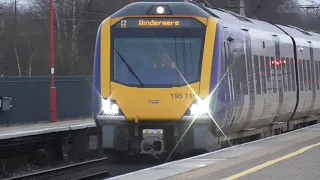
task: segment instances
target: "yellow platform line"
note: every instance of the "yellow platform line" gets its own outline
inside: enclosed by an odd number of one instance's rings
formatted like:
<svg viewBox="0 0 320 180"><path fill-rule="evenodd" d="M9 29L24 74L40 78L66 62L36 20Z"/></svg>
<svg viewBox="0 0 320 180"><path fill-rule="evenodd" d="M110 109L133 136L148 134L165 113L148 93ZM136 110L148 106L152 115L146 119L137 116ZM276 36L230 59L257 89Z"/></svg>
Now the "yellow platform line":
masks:
<svg viewBox="0 0 320 180"><path fill-rule="evenodd" d="M283 160L291 158L300 154L315 147L320 146L320 141L319 143L313 144L309 146L302 148L295 152L291 153L279 158L272 160L271 160L260 165L254 167L247 170L234 175L228 177L223 179L224 180L233 180L241 177L250 174L267 167L279 162Z"/></svg>

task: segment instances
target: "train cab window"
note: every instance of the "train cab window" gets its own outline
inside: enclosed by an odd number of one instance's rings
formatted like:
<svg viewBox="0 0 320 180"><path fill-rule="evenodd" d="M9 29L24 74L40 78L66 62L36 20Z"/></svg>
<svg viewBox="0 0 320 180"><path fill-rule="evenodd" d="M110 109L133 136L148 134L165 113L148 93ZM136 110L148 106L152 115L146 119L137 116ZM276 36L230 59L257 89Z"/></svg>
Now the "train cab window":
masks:
<svg viewBox="0 0 320 180"><path fill-rule="evenodd" d="M290 58L290 64L289 62L290 66L290 70L291 69L290 73L291 75L292 89L294 91L296 91L296 83L295 68L295 62L293 58Z"/></svg>
<svg viewBox="0 0 320 180"><path fill-rule="evenodd" d="M285 58L283 57L282 56L280 63L282 69L281 73L282 77L283 88L284 92L287 92L288 90L288 86L287 71L287 63Z"/></svg>
<svg viewBox="0 0 320 180"><path fill-rule="evenodd" d="M307 66L308 80L308 87L310 92L312 90L312 86L313 78L312 79L313 74L310 72L314 72L312 71L311 70L311 62L309 59L305 62L307 62Z"/></svg>
<svg viewBox="0 0 320 180"><path fill-rule="evenodd" d="M303 63L302 59L299 59L298 61L299 73L299 77L300 91L304 91L304 78L303 67Z"/></svg>
<svg viewBox="0 0 320 180"><path fill-rule="evenodd" d="M288 57L287 59L286 57L285 61L286 69L286 79L288 87L288 92L292 91L292 87L291 74L292 74L291 69L291 62Z"/></svg>
<svg viewBox="0 0 320 180"><path fill-rule="evenodd" d="M257 94L261 94L261 87L260 74L261 74L259 62L259 56L255 55L254 56L254 73L256 88L256 92Z"/></svg>
<svg viewBox="0 0 320 180"><path fill-rule="evenodd" d="M277 82L278 76L277 78L278 74L277 67L277 62L276 62L274 57L271 57L271 75L272 81L273 93L277 93L277 88L278 84Z"/></svg>
<svg viewBox="0 0 320 180"><path fill-rule="evenodd" d="M320 89L319 78L319 63L316 59L315 61L315 65L316 77L316 85L318 91Z"/></svg>
<svg viewBox="0 0 320 180"><path fill-rule="evenodd" d="M266 81L267 85L267 90L268 94L272 94L272 89L273 85L272 82L272 78L271 74L272 68L271 69L272 65L272 62L271 62L269 57L267 56L266 55L265 60L266 73L267 83Z"/></svg>
<svg viewBox="0 0 320 180"><path fill-rule="evenodd" d="M303 83L304 86L303 87L304 91L308 91L308 81L307 68L307 64L305 59L301 60L303 61L303 72L304 78L303 79L304 85Z"/></svg>
<svg viewBox="0 0 320 180"><path fill-rule="evenodd" d="M191 28L146 28L142 27L118 28L115 24L112 28L112 49L113 47L112 60L113 72L110 78L115 82L117 82L127 86L136 87L155 87L159 88L178 87L197 82L200 80L202 60L205 32L205 28L202 24Z"/></svg>
<svg viewBox="0 0 320 180"><path fill-rule="evenodd" d="M264 56L260 56L260 78L262 86L261 85L262 89L262 94L266 94L267 93L266 84L266 69Z"/></svg>

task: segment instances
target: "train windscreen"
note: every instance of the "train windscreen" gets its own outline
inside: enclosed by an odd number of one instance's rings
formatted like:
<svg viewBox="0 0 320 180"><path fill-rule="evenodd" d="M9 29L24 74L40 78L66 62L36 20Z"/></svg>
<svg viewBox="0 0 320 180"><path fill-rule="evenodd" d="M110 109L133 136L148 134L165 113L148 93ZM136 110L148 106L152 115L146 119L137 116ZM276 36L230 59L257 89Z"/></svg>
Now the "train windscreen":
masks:
<svg viewBox="0 0 320 180"><path fill-rule="evenodd" d="M114 25L111 32L112 42L112 57L111 66L113 71L111 76L113 81L124 85L136 87L177 87L196 82L200 80L201 65L205 32L205 26L199 22L193 19L187 19L188 23L181 20L148 20L134 19L133 22L126 20L126 27L123 26L124 22Z"/></svg>

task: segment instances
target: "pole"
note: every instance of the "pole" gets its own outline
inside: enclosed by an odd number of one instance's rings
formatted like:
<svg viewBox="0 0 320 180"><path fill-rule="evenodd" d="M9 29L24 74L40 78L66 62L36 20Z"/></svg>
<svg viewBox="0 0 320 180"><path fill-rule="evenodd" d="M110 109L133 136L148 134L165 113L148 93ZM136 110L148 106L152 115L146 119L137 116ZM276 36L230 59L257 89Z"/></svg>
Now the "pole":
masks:
<svg viewBox="0 0 320 180"><path fill-rule="evenodd" d="M245 5L244 0L240 0L240 15L244 16L245 18Z"/></svg>
<svg viewBox="0 0 320 180"><path fill-rule="evenodd" d="M50 0L50 42L51 60L51 78L50 97L50 114L51 122L56 122L56 105L57 107L56 98L56 90L55 86L54 67L54 8L53 1L55 0Z"/></svg>
<svg viewBox="0 0 320 180"><path fill-rule="evenodd" d="M15 14L15 22L16 24L17 11L17 1L15 0L14 4L15 4L14 10Z"/></svg>
<svg viewBox="0 0 320 180"><path fill-rule="evenodd" d="M16 33L17 19L17 1L15 0L14 3L14 38L16 38Z"/></svg>

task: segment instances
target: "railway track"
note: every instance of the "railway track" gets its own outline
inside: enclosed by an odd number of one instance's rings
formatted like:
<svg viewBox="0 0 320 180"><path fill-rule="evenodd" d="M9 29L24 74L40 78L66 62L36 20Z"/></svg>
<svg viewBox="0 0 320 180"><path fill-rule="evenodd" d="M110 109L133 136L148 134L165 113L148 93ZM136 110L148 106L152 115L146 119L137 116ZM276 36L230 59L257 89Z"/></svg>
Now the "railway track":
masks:
<svg viewBox="0 0 320 180"><path fill-rule="evenodd" d="M102 158L100 159L99 159L83 162L65 166L57 168L47 170L33 173L20 176L18 176L6 179L4 180L40 180L44 179L57 180L65 179L74 180L100 179L112 177L108 170L108 165L109 167L108 163L107 158Z"/></svg>
<svg viewBox="0 0 320 180"><path fill-rule="evenodd" d="M131 164L127 162L119 161L119 163L115 163L114 160L106 158L102 158L83 162L46 170L27 174L8 178L3 180L41 180L45 179L56 180L66 179L71 180L96 180L104 179L128 173L150 167L151 167L157 164L137 164L133 163Z"/></svg>

